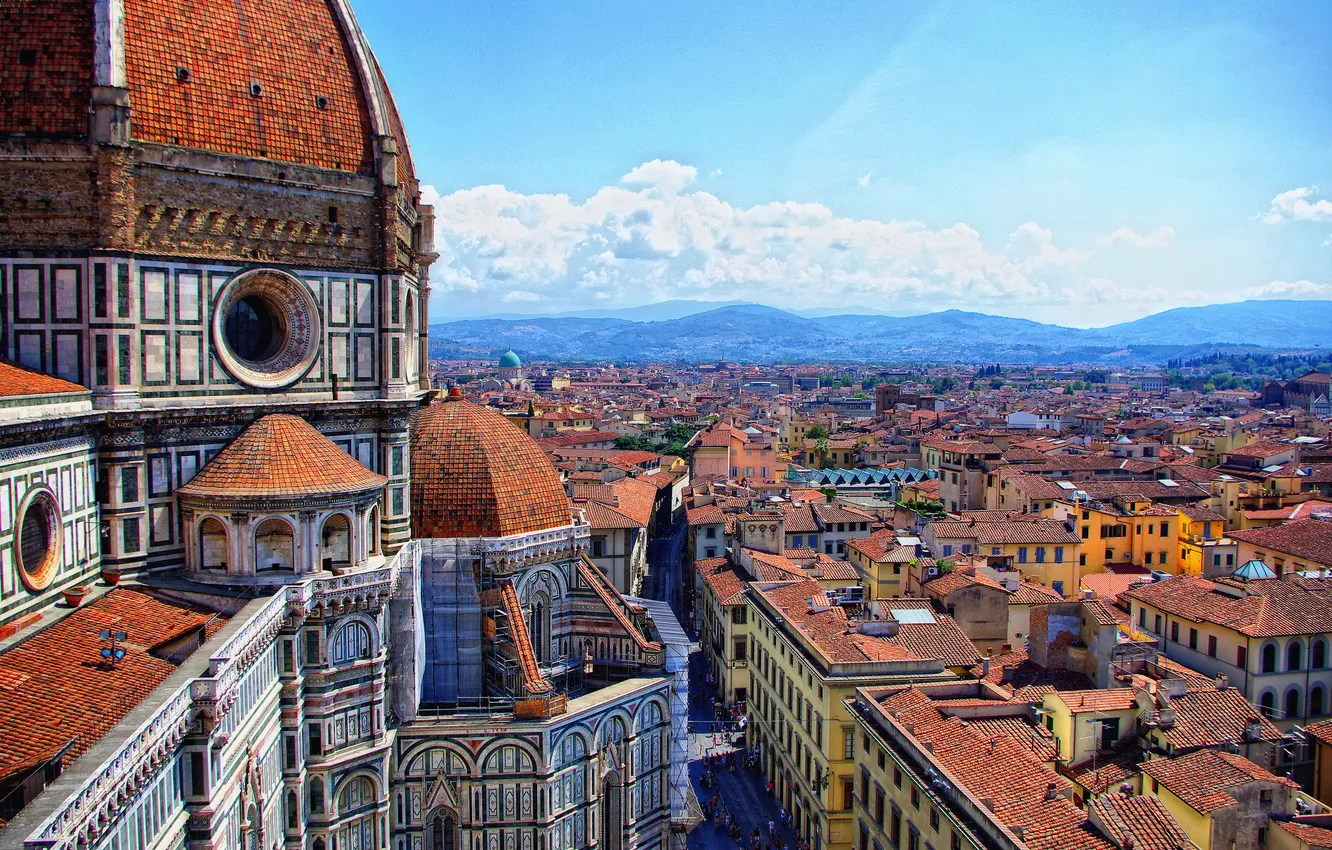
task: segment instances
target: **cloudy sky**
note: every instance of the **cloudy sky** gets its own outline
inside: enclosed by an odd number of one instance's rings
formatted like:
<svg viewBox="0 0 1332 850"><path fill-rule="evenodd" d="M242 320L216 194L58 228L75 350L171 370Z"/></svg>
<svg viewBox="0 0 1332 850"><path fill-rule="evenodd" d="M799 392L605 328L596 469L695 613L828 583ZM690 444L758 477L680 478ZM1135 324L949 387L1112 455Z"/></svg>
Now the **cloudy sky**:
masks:
<svg viewBox="0 0 1332 850"><path fill-rule="evenodd" d="M891 4L887 3L515 3L359 0L354 4L385 69L407 126L416 167L439 221L432 318L635 306L673 298L755 301L789 309L833 308L893 313L962 308L1082 326L1104 325L1173 307L1254 298L1332 298L1332 16L1326 3Z"/></svg>

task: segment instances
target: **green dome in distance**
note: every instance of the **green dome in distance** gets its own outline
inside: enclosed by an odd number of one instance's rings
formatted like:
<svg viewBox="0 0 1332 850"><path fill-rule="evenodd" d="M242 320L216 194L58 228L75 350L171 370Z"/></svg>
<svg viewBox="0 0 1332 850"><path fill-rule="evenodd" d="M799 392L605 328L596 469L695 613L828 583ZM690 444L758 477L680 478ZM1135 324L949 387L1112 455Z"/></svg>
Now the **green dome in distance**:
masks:
<svg viewBox="0 0 1332 850"><path fill-rule="evenodd" d="M500 358L497 365L502 368L521 368L522 362L518 355L512 350L507 350Z"/></svg>

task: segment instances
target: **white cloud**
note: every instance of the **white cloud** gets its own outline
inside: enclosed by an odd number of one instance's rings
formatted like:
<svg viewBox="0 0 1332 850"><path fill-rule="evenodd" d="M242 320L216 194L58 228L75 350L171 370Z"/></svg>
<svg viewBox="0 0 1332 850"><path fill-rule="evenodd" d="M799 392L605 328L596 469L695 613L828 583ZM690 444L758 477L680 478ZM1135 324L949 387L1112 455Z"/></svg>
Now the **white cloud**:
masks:
<svg viewBox="0 0 1332 850"><path fill-rule="evenodd" d="M1118 244L1139 248L1147 248L1168 247L1173 245L1175 241L1175 233L1173 227L1166 225L1162 225L1152 232L1147 234L1141 234L1128 227L1122 227L1109 234L1098 239L1097 244L1103 246Z"/></svg>
<svg viewBox="0 0 1332 850"><path fill-rule="evenodd" d="M709 178L722 176L723 172L723 169L719 167L712 169L708 174Z"/></svg>
<svg viewBox="0 0 1332 850"><path fill-rule="evenodd" d="M1120 286L1089 268L1091 257L1116 250L1124 238L1091 251L1058 245L1054 233L1032 221L1018 227L1001 251L987 248L980 233L964 222L933 230L922 222L842 218L822 204L785 201L738 208L703 190L682 191L697 179L697 169L672 161L654 160L634 168L617 185L604 187L579 204L565 195L523 194L492 184L441 196L426 186L422 196L435 202L436 248L442 255L431 276L437 292L490 300L524 301L542 309L566 309L596 303L644 303L672 298L741 299L789 307L813 304L882 307L890 304L935 309L954 306L976 309L1025 305L1155 302L1166 296L1158 289ZM1154 243L1173 231L1165 228L1140 239Z"/></svg>
<svg viewBox="0 0 1332 850"><path fill-rule="evenodd" d="M1318 192L1317 187L1302 187L1283 192L1274 197L1267 212L1262 217L1267 223L1277 223L1289 221L1332 221L1332 200L1323 199L1310 201Z"/></svg>
<svg viewBox="0 0 1332 850"><path fill-rule="evenodd" d="M867 172L858 179L858 185L863 188L868 187L872 179L873 172Z"/></svg>
<svg viewBox="0 0 1332 850"><path fill-rule="evenodd" d="M1252 299L1332 299L1332 284L1318 283L1306 280L1296 281L1273 281L1267 284L1246 289L1241 293L1244 298Z"/></svg>
<svg viewBox="0 0 1332 850"><path fill-rule="evenodd" d="M667 192L677 192L696 181L698 172L695 167L682 164L673 160L655 159L637 166L619 180L622 185L655 187Z"/></svg>

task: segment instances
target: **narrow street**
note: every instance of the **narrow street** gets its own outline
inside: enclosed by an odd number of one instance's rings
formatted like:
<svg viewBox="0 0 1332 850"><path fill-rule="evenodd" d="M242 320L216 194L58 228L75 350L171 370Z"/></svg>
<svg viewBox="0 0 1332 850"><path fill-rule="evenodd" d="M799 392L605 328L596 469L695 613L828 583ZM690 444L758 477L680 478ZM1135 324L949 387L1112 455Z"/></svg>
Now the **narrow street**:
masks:
<svg viewBox="0 0 1332 850"><path fill-rule="evenodd" d="M705 682L705 666L702 652L696 649L690 656L691 687L689 770L695 793L711 816L689 834L688 847L692 850L729 850L752 847L751 840L756 831L760 839L759 849L797 848L796 837L792 830L782 824L780 807L775 798L767 793L765 776L745 766L746 750L733 747L730 742L738 736L733 732L716 730L737 728L733 723L719 724ZM705 759L710 755L722 755L721 764L712 771L712 781L705 787L705 777L709 772ZM735 765L732 771L726 757L734 752ZM777 826L774 834L769 833L769 822ZM735 828L723 825L729 819Z"/></svg>
<svg viewBox="0 0 1332 850"><path fill-rule="evenodd" d="M689 774L695 794L710 816L690 833L687 846L693 850L731 850L742 847L749 850L756 829L760 838L759 850L792 850L798 846L793 831L782 824L781 809L776 799L767 793L765 776L745 766L745 751L734 722L719 723L707 682L704 655L695 643L690 656ZM686 596L693 591L684 582L685 537L688 525L682 518L649 543L648 559L650 567L644 589L647 597L667 601L682 624L688 624L687 613L693 602ZM722 763L711 771L711 779L705 779L709 772L707 756L722 756ZM734 752L735 768L731 770L726 758ZM732 825L744 842L734 839ZM777 827L770 835L769 822ZM742 744L738 750L732 741Z"/></svg>
<svg viewBox="0 0 1332 850"><path fill-rule="evenodd" d="M645 596L668 602L682 625L688 625L685 594L682 578L687 524L683 515L663 533L649 541L648 556L649 569L645 584Z"/></svg>

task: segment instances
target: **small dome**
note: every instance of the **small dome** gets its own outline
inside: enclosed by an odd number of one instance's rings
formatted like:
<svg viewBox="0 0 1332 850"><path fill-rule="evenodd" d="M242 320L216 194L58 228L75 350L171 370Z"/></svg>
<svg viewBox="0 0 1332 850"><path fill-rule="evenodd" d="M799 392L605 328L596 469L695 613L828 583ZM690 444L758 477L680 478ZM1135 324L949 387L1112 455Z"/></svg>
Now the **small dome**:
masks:
<svg viewBox="0 0 1332 850"><path fill-rule="evenodd" d="M572 524L571 507L555 467L533 439L497 411L466 401L453 392L447 400L420 408L413 416L411 426L411 509L414 538L497 537L534 532Z"/></svg>
<svg viewBox="0 0 1332 850"><path fill-rule="evenodd" d="M278 498L340 495L382 488L388 479L366 468L300 417L287 414L270 414L255 421L220 452L187 484L177 490L178 494L188 497L257 497Z"/></svg>
<svg viewBox="0 0 1332 850"><path fill-rule="evenodd" d="M512 350L507 350L500 358L497 365L502 368L521 368L522 362L518 355Z"/></svg>

